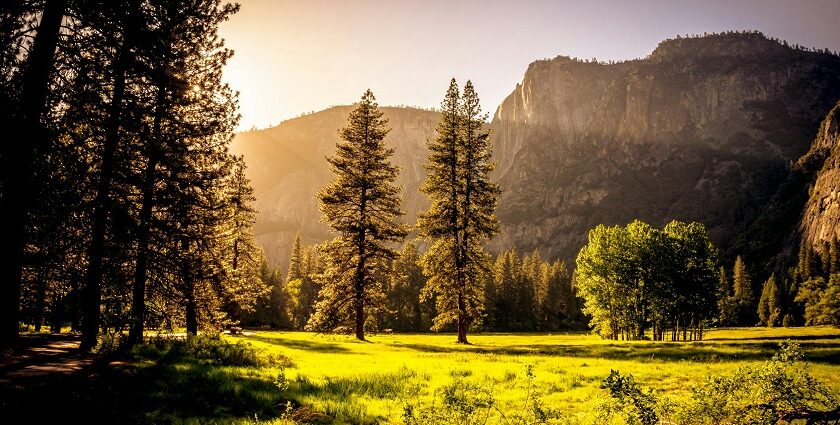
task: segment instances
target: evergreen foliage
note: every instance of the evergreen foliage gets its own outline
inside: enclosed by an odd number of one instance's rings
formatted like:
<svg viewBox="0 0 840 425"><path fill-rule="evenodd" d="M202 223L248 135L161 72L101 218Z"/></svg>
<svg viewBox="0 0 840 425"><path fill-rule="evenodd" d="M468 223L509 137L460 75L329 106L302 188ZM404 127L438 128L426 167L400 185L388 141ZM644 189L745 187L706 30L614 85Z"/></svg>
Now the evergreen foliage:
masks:
<svg viewBox="0 0 840 425"><path fill-rule="evenodd" d="M498 232L498 221L495 215L496 199L501 189L489 180L489 174L493 169L489 133L483 130L487 116L482 114L478 98L469 80L461 96L456 82L453 78L441 106L441 115L436 138L429 142L428 176L421 190L428 195L431 204L428 210L420 214L417 226L421 235L432 243L422 260L424 272L429 278L422 292L424 299L435 298L437 309L433 329L440 330L454 324L457 329L459 343L468 343L466 330L480 320L484 307L484 282L490 270L490 259L483 249L483 243Z"/></svg>
<svg viewBox="0 0 840 425"><path fill-rule="evenodd" d="M400 209L400 188L395 185L398 171L389 161L394 149L386 147L384 140L389 130L372 93L369 89L364 93L358 106L349 116L347 126L341 130L342 143L337 144L337 153L328 159L336 176L318 195L320 208L326 221L339 236L324 246L325 267L323 282L314 314L307 323L307 329L322 331L353 331L359 340L365 340L365 325L372 313L385 307L384 285L383 278L387 273L389 261L397 256L389 243L401 241L407 232L397 221L403 213Z"/></svg>

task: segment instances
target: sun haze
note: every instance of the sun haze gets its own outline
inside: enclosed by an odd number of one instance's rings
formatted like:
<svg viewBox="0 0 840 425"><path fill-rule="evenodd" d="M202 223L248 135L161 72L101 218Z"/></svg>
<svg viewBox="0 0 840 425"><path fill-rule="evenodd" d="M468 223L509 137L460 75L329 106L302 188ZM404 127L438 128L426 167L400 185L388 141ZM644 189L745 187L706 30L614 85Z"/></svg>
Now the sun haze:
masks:
<svg viewBox="0 0 840 425"><path fill-rule="evenodd" d="M776 1L644 2L603 1L567 2L534 0L511 2L489 1L337 1L241 0L242 10L220 28L228 44L236 53L225 70L226 80L239 92L242 117L240 128L266 127L300 114L354 101L369 87L382 105L438 106L450 78L473 79L486 111L491 113L521 78L527 65L534 60L559 55L606 60L631 59L648 55L659 41L682 34L751 29L809 47L840 49L840 29L835 19L840 13L840 2L829 0L801 2Z"/></svg>

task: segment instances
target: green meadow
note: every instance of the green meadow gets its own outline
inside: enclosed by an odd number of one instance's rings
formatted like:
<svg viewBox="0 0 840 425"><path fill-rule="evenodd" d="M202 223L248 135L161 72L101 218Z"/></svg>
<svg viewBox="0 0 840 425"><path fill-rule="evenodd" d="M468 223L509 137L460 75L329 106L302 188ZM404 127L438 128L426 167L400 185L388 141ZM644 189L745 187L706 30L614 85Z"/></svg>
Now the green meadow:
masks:
<svg viewBox="0 0 840 425"><path fill-rule="evenodd" d="M659 395L676 399L689 396L691 388L708 376L733 372L739 367L766 362L786 339L798 340L814 375L840 396L840 329L834 327L806 328L746 328L709 331L703 341L683 342L608 341L586 333L530 334L475 334L470 336L472 345L456 345L452 334L403 334L370 336L369 342L360 342L348 336L324 335L300 332L261 332L229 338L250 343L264 354L285 356L291 361L288 366L242 367L225 367L226 374L274 382L282 371L285 379L280 379L283 394L298 408L296 416L289 413L288 418L346 423L383 423L400 422L405 408L422 403L434 403L443 388L456 381L492 392L495 408L489 409L490 421L503 417L506 412L519 410L529 397L539 399L543 406L558 411L570 422L591 422L596 406L606 395L600 384L611 370L633 375L638 383Z"/></svg>

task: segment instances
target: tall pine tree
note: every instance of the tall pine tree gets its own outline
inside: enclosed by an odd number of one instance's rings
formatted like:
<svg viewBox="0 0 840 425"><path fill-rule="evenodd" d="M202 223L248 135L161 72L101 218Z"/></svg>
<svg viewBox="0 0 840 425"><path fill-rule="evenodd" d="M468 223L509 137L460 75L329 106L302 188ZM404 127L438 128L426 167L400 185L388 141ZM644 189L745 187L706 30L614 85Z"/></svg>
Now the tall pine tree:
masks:
<svg viewBox="0 0 840 425"><path fill-rule="evenodd" d="M423 259L424 272L430 277L422 293L425 298L436 296L438 315L435 319L433 329L439 330L454 323L457 329L459 343L468 343L467 330L472 323L480 318L483 311L485 275L490 272L490 258L483 249L483 243L498 232L498 222L494 214L499 188L488 177L494 166L490 161L491 151L489 135L483 128L486 118L481 112L479 101L471 82L467 82L461 97L456 81L452 79L442 104L441 116L436 137L429 145L428 177L421 190L428 195L432 206L419 216L418 227L422 236L433 242Z"/></svg>
<svg viewBox="0 0 840 425"><path fill-rule="evenodd" d="M751 280L744 261L738 256L733 268L733 285L734 289L733 302L738 320L740 325L753 325L755 316L755 303L753 290Z"/></svg>
<svg viewBox="0 0 840 425"><path fill-rule="evenodd" d="M365 323L370 312L385 306L384 283L377 281L378 277L387 276L389 263L396 255L390 244L402 240L407 233L398 220L402 215L400 189L395 183L399 170L389 162L394 150L386 147L384 140L389 130L372 92L367 89L357 108L350 113L348 125L339 132L344 142L338 143L336 155L328 159L336 176L318 195L320 208L326 222L340 235L325 246L326 270L315 313L310 319L307 328L320 331L346 331L352 325L356 339L365 340Z"/></svg>

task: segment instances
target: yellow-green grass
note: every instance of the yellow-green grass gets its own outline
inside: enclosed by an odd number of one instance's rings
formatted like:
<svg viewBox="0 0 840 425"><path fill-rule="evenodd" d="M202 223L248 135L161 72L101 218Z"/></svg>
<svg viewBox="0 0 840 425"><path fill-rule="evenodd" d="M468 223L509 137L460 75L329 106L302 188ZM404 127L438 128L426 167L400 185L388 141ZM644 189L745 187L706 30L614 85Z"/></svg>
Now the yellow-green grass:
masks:
<svg viewBox="0 0 840 425"><path fill-rule="evenodd" d="M289 382L288 397L311 411L323 413L340 422L394 422L399 420L406 402L416 402L411 390L419 391L419 399L431 400L440 387L459 379L492 388L499 407L515 409L522 404L526 394L525 367L532 364L535 377L532 387L548 407L559 410L569 417L586 416L596 400L604 395L599 385L612 369L633 375L641 385L652 388L664 396L677 398L689 395L691 388L710 374L725 374L745 365L762 363L770 358L780 342L788 338L798 340L811 364L813 374L840 395L840 329L833 327L803 328L744 328L707 331L705 341L691 342L607 341L593 335L582 333L528 334L472 334L470 346L455 344L453 334L402 334L369 336L369 342L359 342L349 336L291 332L262 332L229 338L247 341L268 353L286 355L295 365L284 370ZM232 368L230 372L254 378L275 379L280 369L276 367Z"/></svg>

